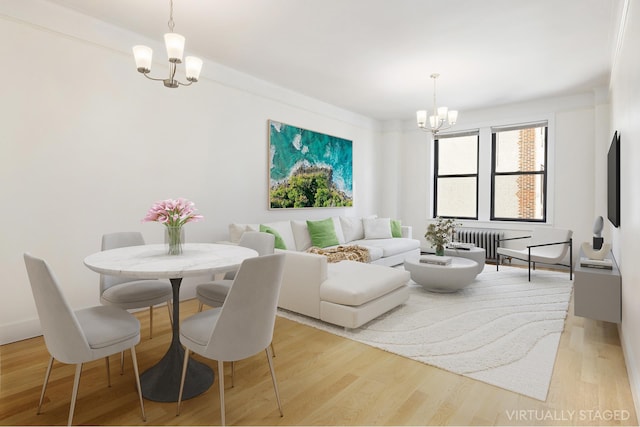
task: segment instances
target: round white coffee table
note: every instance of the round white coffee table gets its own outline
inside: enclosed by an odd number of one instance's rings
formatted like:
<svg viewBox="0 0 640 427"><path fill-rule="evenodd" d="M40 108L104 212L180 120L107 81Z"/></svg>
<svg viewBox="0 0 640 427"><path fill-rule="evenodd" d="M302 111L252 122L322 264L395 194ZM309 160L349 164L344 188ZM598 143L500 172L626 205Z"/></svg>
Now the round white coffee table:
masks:
<svg viewBox="0 0 640 427"><path fill-rule="evenodd" d="M478 247L472 247L468 249L445 248L444 255L447 256L457 257L470 259L476 261L477 265L477 270L478 274L482 272L485 266L486 253L485 249ZM433 253L432 249L427 249L426 252Z"/></svg>
<svg viewBox="0 0 640 427"><path fill-rule="evenodd" d="M478 263L469 259L458 257L451 257L451 263L444 266L420 262L420 260L405 260L404 264L405 270L410 272L411 279L428 291L443 293L450 293L455 292L471 284L477 275L478 269Z"/></svg>

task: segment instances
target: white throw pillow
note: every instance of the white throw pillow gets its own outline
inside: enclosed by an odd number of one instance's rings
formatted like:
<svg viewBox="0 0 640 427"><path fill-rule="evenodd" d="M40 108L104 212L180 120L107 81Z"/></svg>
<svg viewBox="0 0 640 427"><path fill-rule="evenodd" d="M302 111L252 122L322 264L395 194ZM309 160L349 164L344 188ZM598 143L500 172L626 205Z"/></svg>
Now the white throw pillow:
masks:
<svg viewBox="0 0 640 427"><path fill-rule="evenodd" d="M364 218L363 223L364 233L365 239L381 239L392 238L391 227L391 223L390 218L377 218L373 219L369 218Z"/></svg>
<svg viewBox="0 0 640 427"><path fill-rule="evenodd" d="M360 217L347 217L341 216L340 219L342 229L344 236L345 242L350 242L364 239L364 231L363 222Z"/></svg>
<svg viewBox="0 0 640 427"><path fill-rule="evenodd" d="M312 246L311 239L308 229L306 221L298 220L291 220L291 227L292 229L297 251L305 251Z"/></svg>
<svg viewBox="0 0 640 427"><path fill-rule="evenodd" d="M334 224L334 230L339 243L340 245L344 244L348 240L346 240L342 229L341 222L339 217L332 217L332 220Z"/></svg>
<svg viewBox="0 0 640 427"><path fill-rule="evenodd" d="M246 224L232 223L228 225L229 236L229 240L233 243L238 244L242 235L246 231L259 231L259 224Z"/></svg>

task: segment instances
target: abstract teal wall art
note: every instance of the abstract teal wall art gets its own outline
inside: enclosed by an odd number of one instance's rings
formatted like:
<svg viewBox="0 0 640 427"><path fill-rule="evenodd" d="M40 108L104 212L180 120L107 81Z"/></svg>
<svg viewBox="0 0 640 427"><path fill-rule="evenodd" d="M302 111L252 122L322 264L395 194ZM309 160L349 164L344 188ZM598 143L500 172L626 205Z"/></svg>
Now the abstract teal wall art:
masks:
<svg viewBox="0 0 640 427"><path fill-rule="evenodd" d="M269 205L270 209L348 207L353 205L353 156L352 141L300 128L269 119Z"/></svg>

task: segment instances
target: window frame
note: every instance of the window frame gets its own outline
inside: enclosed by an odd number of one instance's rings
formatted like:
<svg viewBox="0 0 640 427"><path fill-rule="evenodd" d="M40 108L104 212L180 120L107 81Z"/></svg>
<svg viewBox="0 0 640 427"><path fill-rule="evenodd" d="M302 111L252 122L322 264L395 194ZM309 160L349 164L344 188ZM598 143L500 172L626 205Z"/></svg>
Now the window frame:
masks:
<svg viewBox="0 0 640 427"><path fill-rule="evenodd" d="M433 218L438 217L438 182L440 178L444 179L451 178L475 178L475 216L470 217L439 215L444 218L454 218L462 220L478 220L479 216L479 200L480 194L479 190L480 172L480 134L479 129L437 135L435 135L433 140L434 146L433 188ZM439 155L440 139L449 139L465 136L475 136L476 140L476 172L469 174L453 174L439 175Z"/></svg>
<svg viewBox="0 0 640 427"><path fill-rule="evenodd" d="M548 213L549 195L548 186L549 178L548 174L549 168L549 124L547 120L543 122L529 123L491 128L491 180L490 213L490 221L520 222L533 223L547 223L548 219L547 211ZM543 198L542 219L528 218L519 218L497 217L495 214L495 198L496 176L542 176L542 190ZM502 132L516 130L528 129L544 127L544 168L540 171L524 171L496 172L497 150L496 151L497 133Z"/></svg>

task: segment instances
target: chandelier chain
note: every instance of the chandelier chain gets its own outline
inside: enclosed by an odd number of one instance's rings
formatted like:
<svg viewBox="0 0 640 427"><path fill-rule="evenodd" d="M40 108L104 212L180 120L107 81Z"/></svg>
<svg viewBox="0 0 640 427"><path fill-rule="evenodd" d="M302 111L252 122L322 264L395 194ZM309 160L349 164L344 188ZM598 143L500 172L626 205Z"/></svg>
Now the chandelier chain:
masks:
<svg viewBox="0 0 640 427"><path fill-rule="evenodd" d="M170 30L170 32L174 32L174 28L175 24L173 18L173 0L170 0L170 17L168 22L168 26Z"/></svg>
<svg viewBox="0 0 640 427"><path fill-rule="evenodd" d="M436 115L437 113L436 91L436 81L439 76L439 74L433 74L430 76L433 80L433 109L434 113L432 114Z"/></svg>

